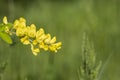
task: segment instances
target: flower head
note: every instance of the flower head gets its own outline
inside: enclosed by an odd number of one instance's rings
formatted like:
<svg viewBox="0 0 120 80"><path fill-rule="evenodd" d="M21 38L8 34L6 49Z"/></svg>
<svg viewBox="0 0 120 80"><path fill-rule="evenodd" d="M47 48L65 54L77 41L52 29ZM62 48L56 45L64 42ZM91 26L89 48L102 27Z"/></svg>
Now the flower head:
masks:
<svg viewBox="0 0 120 80"><path fill-rule="evenodd" d="M46 34L43 28L41 28L38 30L36 30L36 28L35 24L32 24L28 26L26 25L26 21L25 19L21 17L22 18L18 18L20 19L14 21L12 29L13 32L11 32L8 26L5 27L5 31L6 33L10 33L10 32L15 34L16 36L20 38L21 43L23 43L25 45L31 45L31 49L33 54L36 55L40 52L41 49L46 51L50 50L49 51L57 52L57 49L58 51L61 47L62 43L60 42L56 42L56 36L52 38L51 35L52 34L47 33L49 34ZM4 17L3 20L4 25L9 24L7 20L7 17Z"/></svg>
<svg viewBox="0 0 120 80"><path fill-rule="evenodd" d="M20 20L15 20L13 25L13 29L22 28L26 27L26 20L25 19L21 17L21 18L18 19Z"/></svg>

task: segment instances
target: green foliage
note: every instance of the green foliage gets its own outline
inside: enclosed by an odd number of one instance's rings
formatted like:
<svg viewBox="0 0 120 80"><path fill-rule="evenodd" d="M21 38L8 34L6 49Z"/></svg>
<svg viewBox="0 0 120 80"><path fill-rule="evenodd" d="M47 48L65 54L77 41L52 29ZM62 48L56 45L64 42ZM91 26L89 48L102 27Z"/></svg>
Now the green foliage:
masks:
<svg viewBox="0 0 120 80"><path fill-rule="evenodd" d="M81 37L83 36L82 34L86 29L88 32L89 40L91 40L94 44L94 48L97 53L97 58L98 62L95 61L96 64L96 68L99 64L99 59L102 60L102 67L106 61L111 53L113 53L112 57L109 62L109 63L106 64L105 68L102 73L102 77L99 78L102 80L119 80L120 78L120 67L119 69L120 63L120 10L120 0L70 0L75 2L68 3L70 2L67 0L65 0L69 2L64 2L64 0L61 0L61 2L57 0L51 0L38 0L8 0L10 1L16 1L12 3L7 0L1 0L0 3L0 20L2 20L3 16L8 16L9 20L12 21L17 18L21 16L25 17L28 21L27 25L28 24L31 23L35 23L38 28L41 27L45 28L45 31L52 33L53 35L57 35L59 39L63 42L63 47L61 51L56 54L55 53L54 65L52 66L51 73L49 71L49 74L53 73L50 77L54 77L54 79L52 80L79 80L77 79L76 68L77 70L81 61L81 57L82 51L80 47L81 47L82 40L83 41ZM39 77L35 80L49 80L49 77L47 74L50 67L48 63L48 53L41 52L40 56L35 57L34 58L32 54L29 50L30 47L26 48L26 46L22 46L21 44L17 43L13 46L8 46L8 45L1 42L1 39L0 42L0 63L1 63L7 59L8 59L9 62L7 67L3 76L5 80L18 80L18 76L21 78L23 78L25 75L29 80L30 78L34 80L34 77ZM20 41L18 40L20 39L15 39L19 41L14 41L16 42ZM45 78L48 77L47 79Z"/></svg>
<svg viewBox="0 0 120 80"><path fill-rule="evenodd" d="M0 64L0 74L3 74L7 65L7 62L4 62Z"/></svg>
<svg viewBox="0 0 120 80"><path fill-rule="evenodd" d="M6 42L6 43L10 44L14 43L13 42L11 38L8 34L4 32L0 32L0 38Z"/></svg>
<svg viewBox="0 0 120 80"><path fill-rule="evenodd" d="M4 80L2 78L3 76L3 72L4 74L7 64L7 62L4 62L0 64L0 80Z"/></svg>
<svg viewBox="0 0 120 80"><path fill-rule="evenodd" d="M88 41L88 36L87 38L85 34L84 33L83 39L82 54L82 65L80 66L80 70L78 71L79 75L79 79L82 80L98 80L99 72L99 71L101 67L101 62L98 62L100 63L96 65L96 56L95 51L93 47L93 45L91 45L89 39Z"/></svg>
<svg viewBox="0 0 120 80"><path fill-rule="evenodd" d="M9 44L12 44L13 43L11 38L10 35L5 32L6 27L11 28L12 28L12 24L11 23L5 24L1 23L3 24L0 24L0 38L4 41Z"/></svg>

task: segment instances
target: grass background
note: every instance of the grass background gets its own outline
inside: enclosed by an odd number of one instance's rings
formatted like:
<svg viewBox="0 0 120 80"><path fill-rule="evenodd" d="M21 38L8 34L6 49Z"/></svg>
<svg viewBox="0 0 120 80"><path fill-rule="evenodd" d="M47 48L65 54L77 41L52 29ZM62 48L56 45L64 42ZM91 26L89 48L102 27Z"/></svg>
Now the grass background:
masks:
<svg viewBox="0 0 120 80"><path fill-rule="evenodd" d="M119 80L120 78L119 74L120 74L119 64L120 56L120 25L120 1L118 0L0 0L0 22L2 22L2 18L7 15L9 22L12 22L20 17L22 17L26 18L27 22L28 25L32 23L36 24L37 28L41 27L45 29L46 33L51 33L53 37L54 36L56 35L58 41L62 41L63 42L62 49L58 51L58 53L53 55L53 53L47 52L42 51L37 57L34 56L30 50L30 46L26 46L19 43L19 39L15 37L14 36L15 44L13 45L9 45L0 40L0 63L7 62L9 62L8 63L3 76L3 80L25 80L26 76L29 80L78 80L77 69L79 68L81 61L81 53L82 37L84 32L88 32L87 33L91 42L93 42L97 57L97 61L102 60L104 68L101 75L101 80Z"/></svg>

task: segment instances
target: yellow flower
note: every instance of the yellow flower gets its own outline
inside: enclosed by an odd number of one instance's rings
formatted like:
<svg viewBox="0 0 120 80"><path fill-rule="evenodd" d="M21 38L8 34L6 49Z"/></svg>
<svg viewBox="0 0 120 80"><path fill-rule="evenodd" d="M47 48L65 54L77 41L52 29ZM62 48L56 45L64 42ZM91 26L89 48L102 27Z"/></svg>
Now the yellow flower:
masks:
<svg viewBox="0 0 120 80"><path fill-rule="evenodd" d="M46 38L44 41L46 44L49 44L51 40L51 36L52 35L48 34L47 33Z"/></svg>
<svg viewBox="0 0 120 80"><path fill-rule="evenodd" d="M41 28L37 31L36 35L36 39L37 38L44 34L44 30L45 29Z"/></svg>
<svg viewBox="0 0 120 80"><path fill-rule="evenodd" d="M25 19L21 17L19 20L15 20L14 25L13 23L13 27L14 29L26 27L26 20Z"/></svg>
<svg viewBox="0 0 120 80"><path fill-rule="evenodd" d="M17 29L20 22L18 21L20 20L15 20L13 26L14 29Z"/></svg>
<svg viewBox="0 0 120 80"><path fill-rule="evenodd" d="M32 24L29 26L26 25L26 21L25 19L21 17L22 18L18 18L20 19L14 21L12 29L11 26L9 29L9 25L7 26L5 26L5 32L9 34L15 33L17 37L18 36L20 39L21 43L26 44L24 45L29 45L30 43L32 52L36 57L40 51L40 49L42 49L46 51L49 50L55 52L61 48L62 43L61 42L57 42L56 44L56 36L52 38L50 34L49 33L47 34L46 35L43 28L40 28L37 32L36 30L36 26L33 24ZM3 19L3 25L9 24L8 23L6 15Z"/></svg>
<svg viewBox="0 0 120 80"><path fill-rule="evenodd" d="M52 44L56 42L56 37L53 37L51 40L51 35L49 34L45 35L48 37L43 41L47 44Z"/></svg>
<svg viewBox="0 0 120 80"><path fill-rule="evenodd" d="M58 42L54 44L52 44L56 46L56 49L61 49L62 42Z"/></svg>
<svg viewBox="0 0 120 80"><path fill-rule="evenodd" d="M50 40L50 44L52 44L56 42L56 37L54 37Z"/></svg>
<svg viewBox="0 0 120 80"><path fill-rule="evenodd" d="M18 26L22 27L25 27L26 25L26 20L25 19L21 17L22 18L19 18L20 25Z"/></svg>
<svg viewBox="0 0 120 80"><path fill-rule="evenodd" d="M46 35L44 34L39 37L36 37L36 39L38 42L39 43L43 41L45 38L46 40Z"/></svg>
<svg viewBox="0 0 120 80"><path fill-rule="evenodd" d="M22 16L21 18L20 16L19 21L22 22L26 23L26 21Z"/></svg>
<svg viewBox="0 0 120 80"><path fill-rule="evenodd" d="M36 39L38 43L39 43L46 39L47 36L44 34L44 30L42 28L38 30L36 34Z"/></svg>
<svg viewBox="0 0 120 80"><path fill-rule="evenodd" d="M32 44L35 45L37 45L39 43L35 40L33 40Z"/></svg>
<svg viewBox="0 0 120 80"><path fill-rule="evenodd" d="M27 28L17 28L16 33L17 36L21 36L20 37L25 35L26 29Z"/></svg>
<svg viewBox="0 0 120 80"><path fill-rule="evenodd" d="M57 52L56 47L54 45L50 45L52 46L49 46L49 49L54 52Z"/></svg>
<svg viewBox="0 0 120 80"><path fill-rule="evenodd" d="M31 48L32 52L36 57L37 55L40 51L40 49L38 48L34 48L34 47L31 43Z"/></svg>
<svg viewBox="0 0 120 80"><path fill-rule="evenodd" d="M57 52L57 50L61 48L62 43L60 42L52 44L49 46L49 48L50 50L56 52Z"/></svg>
<svg viewBox="0 0 120 80"><path fill-rule="evenodd" d="M30 27L27 27L27 32L26 32L28 36L34 38L36 35L36 26L33 24L32 23Z"/></svg>
<svg viewBox="0 0 120 80"><path fill-rule="evenodd" d="M20 40L23 44L27 45L30 44L29 38L30 37L26 36L20 39Z"/></svg>
<svg viewBox="0 0 120 80"><path fill-rule="evenodd" d="M45 50L46 52L48 49L48 45L45 45L44 42L40 42L39 45L39 47Z"/></svg>
<svg viewBox="0 0 120 80"><path fill-rule="evenodd" d="M3 22L4 24L8 24L7 17L6 16L3 18Z"/></svg>

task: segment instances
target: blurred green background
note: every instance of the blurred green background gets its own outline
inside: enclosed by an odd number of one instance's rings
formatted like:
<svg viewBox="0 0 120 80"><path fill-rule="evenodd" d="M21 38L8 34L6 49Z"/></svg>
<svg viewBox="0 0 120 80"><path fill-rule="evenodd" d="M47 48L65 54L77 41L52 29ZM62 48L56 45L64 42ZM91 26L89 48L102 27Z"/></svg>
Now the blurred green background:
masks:
<svg viewBox="0 0 120 80"><path fill-rule="evenodd" d="M104 68L103 69L101 76L101 80L119 80L120 78L120 67L119 69L120 63L119 65L120 57L120 23L120 0L0 0L0 22L2 22L2 18L7 15L9 22L12 22L20 17L22 17L26 18L28 26L29 25L33 23L36 24L37 28L41 27L45 29L46 33L51 33L53 37L54 36L56 35L58 41L62 41L63 45L62 44L62 49L58 51L58 53L53 55L53 53L47 52L42 51L38 56L34 56L30 50L30 46L26 46L20 43L18 38L14 37L13 38L15 41L14 45L9 45L1 40L0 41L0 62L1 64L7 61L7 65L3 75L3 80L78 80L77 70L79 67L81 63L81 50L83 33L86 31L89 37L89 40L93 42L97 57L97 61L102 60Z"/></svg>

